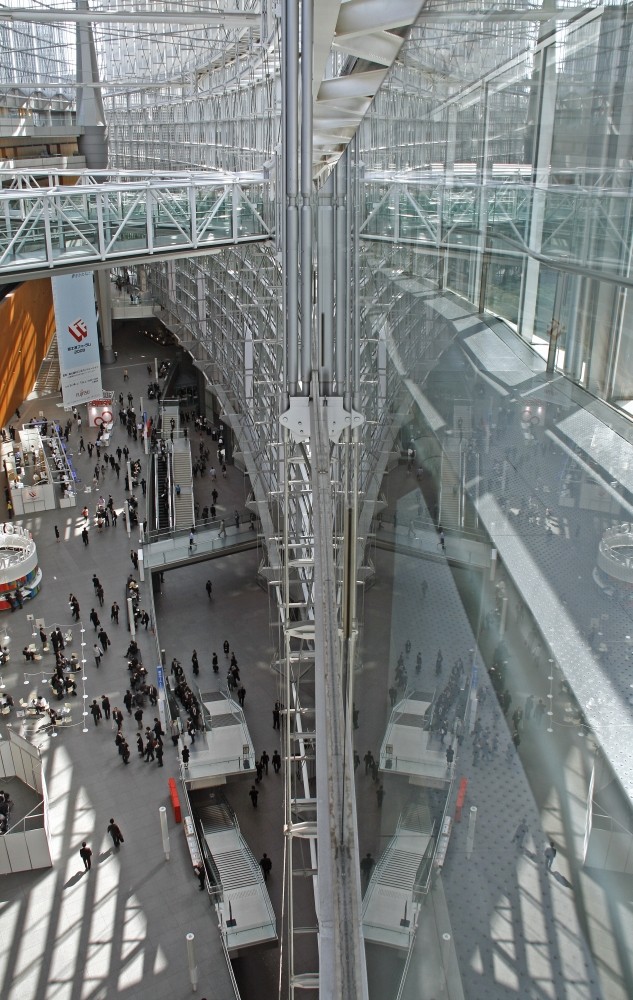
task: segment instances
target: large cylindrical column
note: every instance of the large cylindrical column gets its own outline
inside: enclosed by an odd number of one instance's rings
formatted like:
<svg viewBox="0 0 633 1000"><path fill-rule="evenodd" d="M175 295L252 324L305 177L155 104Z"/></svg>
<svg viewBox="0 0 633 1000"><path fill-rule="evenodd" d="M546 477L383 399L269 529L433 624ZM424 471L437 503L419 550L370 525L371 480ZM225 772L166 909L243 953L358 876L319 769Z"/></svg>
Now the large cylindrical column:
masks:
<svg viewBox="0 0 633 1000"><path fill-rule="evenodd" d="M91 23L78 23L76 28L77 124L81 128L78 144L79 152L85 158L86 166L92 170L106 170L108 165L108 147L105 114L99 82L96 52ZM106 365L115 361L112 343L111 287L107 270L95 271L95 294L98 310L102 352L101 359ZM78 10L88 10L87 0L76 0Z"/></svg>

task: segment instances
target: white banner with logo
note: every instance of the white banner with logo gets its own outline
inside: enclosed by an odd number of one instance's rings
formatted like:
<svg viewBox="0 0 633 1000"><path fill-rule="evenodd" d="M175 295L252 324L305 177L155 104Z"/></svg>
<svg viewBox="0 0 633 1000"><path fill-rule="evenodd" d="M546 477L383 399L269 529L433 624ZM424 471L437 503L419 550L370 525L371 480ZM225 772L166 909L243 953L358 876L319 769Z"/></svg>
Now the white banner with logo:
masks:
<svg viewBox="0 0 633 1000"><path fill-rule="evenodd" d="M82 272L75 274L56 276L52 280L63 403L67 407L97 399L102 395L101 370L92 272Z"/></svg>

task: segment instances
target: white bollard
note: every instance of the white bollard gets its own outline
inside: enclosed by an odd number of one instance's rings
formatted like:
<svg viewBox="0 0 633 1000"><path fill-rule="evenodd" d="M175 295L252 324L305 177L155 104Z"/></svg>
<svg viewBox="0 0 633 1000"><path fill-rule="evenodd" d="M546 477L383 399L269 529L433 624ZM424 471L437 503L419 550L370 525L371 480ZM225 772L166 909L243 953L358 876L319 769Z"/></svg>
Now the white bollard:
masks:
<svg viewBox="0 0 633 1000"><path fill-rule="evenodd" d="M186 936L188 961L190 978L192 987L192 991L196 992L198 983L198 969L196 964L195 947L195 938L194 934L190 932Z"/></svg>
<svg viewBox="0 0 633 1000"><path fill-rule="evenodd" d="M441 946L443 979L442 984L442 992L448 992L448 964L450 959L451 945L451 935L446 932L442 934Z"/></svg>
<svg viewBox="0 0 633 1000"><path fill-rule="evenodd" d="M475 829L477 816L477 807L471 806L470 810L468 831L467 836L466 854L469 861L473 852L474 846Z"/></svg>
<svg viewBox="0 0 633 1000"><path fill-rule="evenodd" d="M165 806L161 806L159 809L159 814L161 829L163 848L166 860L170 860L170 841L167 820L167 812Z"/></svg>

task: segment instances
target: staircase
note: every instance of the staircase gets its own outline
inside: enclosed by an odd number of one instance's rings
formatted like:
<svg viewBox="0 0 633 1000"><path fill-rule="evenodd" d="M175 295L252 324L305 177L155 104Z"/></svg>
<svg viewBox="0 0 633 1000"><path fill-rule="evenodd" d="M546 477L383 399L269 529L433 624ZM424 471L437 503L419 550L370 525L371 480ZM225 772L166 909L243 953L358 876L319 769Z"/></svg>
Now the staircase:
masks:
<svg viewBox="0 0 633 1000"><path fill-rule="evenodd" d="M442 457L440 485L439 522L443 528L460 529L459 517L459 481L460 453L459 446L453 441L447 442Z"/></svg>
<svg viewBox="0 0 633 1000"><path fill-rule="evenodd" d="M190 448L188 442L178 441L171 457L174 489L173 493L174 523L173 527L177 530L190 528L195 522L195 516L193 490L193 478ZM176 485L180 486L180 493L176 493ZM185 444L186 448L181 447Z"/></svg>
<svg viewBox="0 0 633 1000"><path fill-rule="evenodd" d="M395 849L385 852L379 862L374 875L374 881L378 884L392 888L405 889L412 893L423 856L410 850Z"/></svg>
<svg viewBox="0 0 633 1000"><path fill-rule="evenodd" d="M33 399L49 395L58 393L61 380L57 344L57 338L53 337L47 354L43 360L34 385L33 389L28 398Z"/></svg>

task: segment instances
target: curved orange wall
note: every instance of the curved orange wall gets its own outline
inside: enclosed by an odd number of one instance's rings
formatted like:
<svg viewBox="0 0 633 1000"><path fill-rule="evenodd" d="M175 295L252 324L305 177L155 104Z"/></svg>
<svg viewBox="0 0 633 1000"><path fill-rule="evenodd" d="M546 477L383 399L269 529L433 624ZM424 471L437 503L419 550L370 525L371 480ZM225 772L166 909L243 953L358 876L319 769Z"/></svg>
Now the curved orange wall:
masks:
<svg viewBox="0 0 633 1000"><path fill-rule="evenodd" d="M4 426L13 420L15 411L32 390L41 364L49 348L55 329L51 282L46 278L25 282L10 292L0 303L0 426Z"/></svg>

